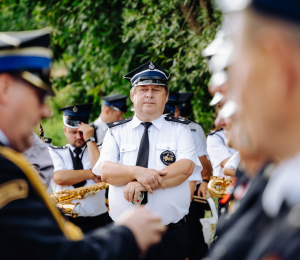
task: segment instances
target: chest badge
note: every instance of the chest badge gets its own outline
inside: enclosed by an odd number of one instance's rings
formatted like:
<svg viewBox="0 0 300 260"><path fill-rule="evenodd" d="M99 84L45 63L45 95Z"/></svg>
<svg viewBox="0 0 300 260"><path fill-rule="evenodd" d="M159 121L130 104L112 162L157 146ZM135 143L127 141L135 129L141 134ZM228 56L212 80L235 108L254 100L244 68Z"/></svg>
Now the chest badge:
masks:
<svg viewBox="0 0 300 260"><path fill-rule="evenodd" d="M166 165L168 166L169 165L175 162L176 161L176 157L174 153L170 151L167 150L167 151L162 152L160 156L161 161Z"/></svg>

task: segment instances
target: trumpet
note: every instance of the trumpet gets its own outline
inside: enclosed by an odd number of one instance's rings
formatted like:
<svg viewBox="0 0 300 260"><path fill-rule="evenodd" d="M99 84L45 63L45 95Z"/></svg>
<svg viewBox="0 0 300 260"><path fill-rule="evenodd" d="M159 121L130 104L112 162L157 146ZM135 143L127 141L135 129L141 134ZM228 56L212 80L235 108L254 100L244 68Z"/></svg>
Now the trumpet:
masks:
<svg viewBox="0 0 300 260"><path fill-rule="evenodd" d="M100 182L95 184L78 188L77 188L70 190L63 190L55 194L50 196L55 202L58 208L61 209L62 213L68 216L73 216L71 217L76 218L80 213L80 204L79 202L75 204L71 203L74 200L79 199L84 199L90 196L94 195L101 190L103 190L109 187L109 185L108 184L104 182Z"/></svg>
<svg viewBox="0 0 300 260"><path fill-rule="evenodd" d="M233 178L229 177L224 177L212 176L208 184L208 188L212 196L219 198L223 198L225 196L227 187L228 187L232 184L233 180Z"/></svg>

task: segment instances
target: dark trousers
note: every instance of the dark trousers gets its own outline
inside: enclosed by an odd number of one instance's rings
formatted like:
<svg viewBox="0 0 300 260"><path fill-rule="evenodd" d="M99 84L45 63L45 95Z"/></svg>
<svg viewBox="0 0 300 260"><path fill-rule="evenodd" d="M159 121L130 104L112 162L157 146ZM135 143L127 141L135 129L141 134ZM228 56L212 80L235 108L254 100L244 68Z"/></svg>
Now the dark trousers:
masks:
<svg viewBox="0 0 300 260"><path fill-rule="evenodd" d="M144 260L185 260L188 247L187 227L185 222L182 224L172 229L168 229L162 238L162 241L158 244L150 248L143 259Z"/></svg>
<svg viewBox="0 0 300 260"><path fill-rule="evenodd" d="M91 217L78 217L76 218L68 217L68 220L77 226L81 228L81 229L84 233L89 232L95 229L106 226L107 225L112 222L112 220L109 215L108 212L107 212L100 215Z"/></svg>
<svg viewBox="0 0 300 260"><path fill-rule="evenodd" d="M206 255L208 251L208 247L206 243L205 242L202 229L202 226L200 222L200 218L204 218L206 206L206 204L201 203L193 201L192 201L190 205L189 213L186 217L187 223L188 237L189 241L189 245L187 257L191 260L197 260L201 259Z"/></svg>

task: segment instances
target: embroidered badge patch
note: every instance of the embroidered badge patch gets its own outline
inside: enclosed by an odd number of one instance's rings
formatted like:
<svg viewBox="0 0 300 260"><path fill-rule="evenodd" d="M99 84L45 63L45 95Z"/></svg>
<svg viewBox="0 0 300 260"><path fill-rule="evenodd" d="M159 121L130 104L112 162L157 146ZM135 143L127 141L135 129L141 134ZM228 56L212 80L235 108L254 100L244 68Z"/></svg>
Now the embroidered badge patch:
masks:
<svg viewBox="0 0 300 260"><path fill-rule="evenodd" d="M166 165L168 166L169 165L175 162L176 161L176 157L174 153L170 151L167 150L167 151L162 152L160 156L161 161Z"/></svg>
<svg viewBox="0 0 300 260"><path fill-rule="evenodd" d="M1 185L0 186L0 209L10 202L19 199L26 198L28 195L28 185L26 181L22 179L18 179L6 182Z"/></svg>

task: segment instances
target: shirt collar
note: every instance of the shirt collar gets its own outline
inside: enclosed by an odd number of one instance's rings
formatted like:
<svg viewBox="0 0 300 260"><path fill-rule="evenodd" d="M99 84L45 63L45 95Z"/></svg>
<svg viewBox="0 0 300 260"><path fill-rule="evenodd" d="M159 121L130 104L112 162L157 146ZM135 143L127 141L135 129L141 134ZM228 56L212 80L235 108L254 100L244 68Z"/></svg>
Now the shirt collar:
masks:
<svg viewBox="0 0 300 260"><path fill-rule="evenodd" d="M9 140L8 139L1 129L0 130L0 141L3 145L8 146L9 146Z"/></svg>
<svg viewBox="0 0 300 260"><path fill-rule="evenodd" d="M154 126L159 130L161 130L164 118L164 117L162 114L160 117L152 121L151 121L153 125ZM132 129L133 129L140 125L143 122L140 119L139 120L135 114L132 121Z"/></svg>
<svg viewBox="0 0 300 260"><path fill-rule="evenodd" d="M299 172L300 164L300 151L298 154L291 158L285 160L280 163L273 172L271 177L265 189L262 200L263 207L266 214L272 217L276 217L281 209L283 203L286 202L289 207L292 207L299 203L300 199L300 188L299 190L300 176Z"/></svg>
<svg viewBox="0 0 300 260"><path fill-rule="evenodd" d="M106 129L107 131L107 127L108 128L106 123L101 119L101 116L99 116L97 120L95 122L96 125L100 127L101 127L101 129L105 131Z"/></svg>
<svg viewBox="0 0 300 260"><path fill-rule="evenodd" d="M69 146L69 147L74 154L74 151L76 147L73 146L69 144L66 145ZM82 149L80 150L84 151L86 146L80 148Z"/></svg>

